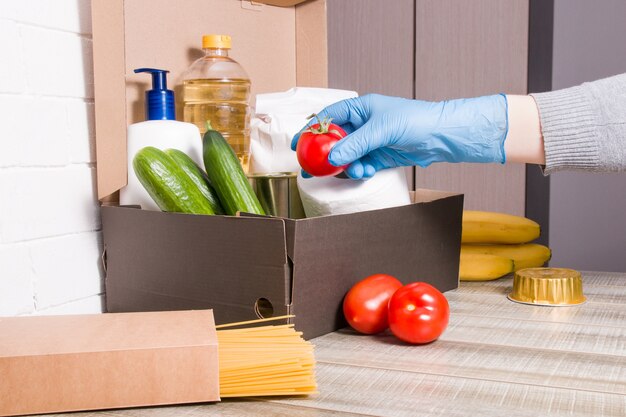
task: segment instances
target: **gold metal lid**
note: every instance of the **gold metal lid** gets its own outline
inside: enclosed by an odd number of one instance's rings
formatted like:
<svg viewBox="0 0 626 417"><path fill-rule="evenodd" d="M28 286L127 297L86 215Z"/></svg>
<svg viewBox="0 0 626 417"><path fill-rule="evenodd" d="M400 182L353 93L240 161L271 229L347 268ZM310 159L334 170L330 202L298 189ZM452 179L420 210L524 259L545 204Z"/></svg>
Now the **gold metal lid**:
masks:
<svg viewBox="0 0 626 417"><path fill-rule="evenodd" d="M583 294L581 273L575 270L564 268L526 268L515 272L513 287L513 291L509 294L508 298L513 301L526 304L553 306L565 306L578 305L584 303L586 299Z"/></svg>

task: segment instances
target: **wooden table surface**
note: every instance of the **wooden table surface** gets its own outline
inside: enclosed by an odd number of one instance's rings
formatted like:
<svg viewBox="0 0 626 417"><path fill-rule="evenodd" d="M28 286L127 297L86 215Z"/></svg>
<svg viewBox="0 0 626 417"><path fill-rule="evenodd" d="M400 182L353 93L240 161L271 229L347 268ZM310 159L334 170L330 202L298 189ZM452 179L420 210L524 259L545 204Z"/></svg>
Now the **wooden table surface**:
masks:
<svg viewBox="0 0 626 417"><path fill-rule="evenodd" d="M423 346L407 346L391 336L360 336L346 329L315 339L319 393L311 398L225 401L215 404L117 410L71 414L72 417L257 416L324 417L331 416L353 417L362 416L472 416L619 416L626 417L626 273L584 273L584 293L589 299L584 305L573 307L544 307L516 304L505 298L513 286L510 278L481 283L462 283L459 289L445 293L452 308L449 328L437 342Z"/></svg>

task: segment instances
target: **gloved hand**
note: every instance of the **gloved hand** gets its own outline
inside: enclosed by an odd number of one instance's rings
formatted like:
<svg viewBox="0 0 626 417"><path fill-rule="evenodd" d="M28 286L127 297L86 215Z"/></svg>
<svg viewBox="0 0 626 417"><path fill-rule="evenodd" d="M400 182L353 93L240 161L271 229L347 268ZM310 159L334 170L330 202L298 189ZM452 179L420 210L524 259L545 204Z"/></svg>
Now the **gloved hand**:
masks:
<svg viewBox="0 0 626 417"><path fill-rule="evenodd" d="M345 173L353 179L370 178L380 169L414 165L425 167L435 162L505 163L504 143L508 128L507 100L504 94L465 99L433 102L406 99L373 94L341 101L327 107L318 114L320 118L329 117L349 134L334 146L329 155L329 163L338 166L350 164ZM295 150L300 133L293 137L291 147Z"/></svg>

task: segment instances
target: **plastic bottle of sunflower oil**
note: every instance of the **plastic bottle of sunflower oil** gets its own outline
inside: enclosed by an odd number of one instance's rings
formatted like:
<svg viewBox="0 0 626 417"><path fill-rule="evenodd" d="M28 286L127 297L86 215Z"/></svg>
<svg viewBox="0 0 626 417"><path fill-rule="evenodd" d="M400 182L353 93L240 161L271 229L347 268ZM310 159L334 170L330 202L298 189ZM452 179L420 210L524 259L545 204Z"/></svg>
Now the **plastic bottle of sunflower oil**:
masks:
<svg viewBox="0 0 626 417"><path fill-rule="evenodd" d="M250 80L243 67L228 55L231 48L231 37L227 35L203 35L202 40L202 47L205 53L203 57L195 61L183 75L183 85L184 121L195 124L203 135L206 130L208 120L213 129L221 133L236 153L245 172L248 172L250 149L250 109L249 105L250 91Z"/></svg>

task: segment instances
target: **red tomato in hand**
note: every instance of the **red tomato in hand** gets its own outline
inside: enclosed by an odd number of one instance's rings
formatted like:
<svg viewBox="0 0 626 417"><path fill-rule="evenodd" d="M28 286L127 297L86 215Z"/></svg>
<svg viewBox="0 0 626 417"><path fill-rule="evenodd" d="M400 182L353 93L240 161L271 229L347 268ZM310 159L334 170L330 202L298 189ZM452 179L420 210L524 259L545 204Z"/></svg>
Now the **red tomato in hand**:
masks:
<svg viewBox="0 0 626 417"><path fill-rule="evenodd" d="M416 282L402 287L395 292L389 302L389 310L388 317L390 329L395 336L404 341L415 344L428 343L437 339L447 327L449 319L449 303L443 294L431 285L421 282Z"/></svg>
<svg viewBox="0 0 626 417"><path fill-rule="evenodd" d="M333 146L340 140L347 135L345 131L337 125L330 123L330 119L325 119L312 126L301 134L297 144L296 150L298 161L304 170L312 176L333 176L342 172L348 166L337 167L329 163L328 156Z"/></svg>
<svg viewBox="0 0 626 417"><path fill-rule="evenodd" d="M375 274L364 279L356 284L350 289L345 298L343 304L343 309L344 315L350 326L361 333L368 334L374 334L384 331L388 326L387 313L388 315L388 304L391 297L398 288L402 287L402 283L393 276L384 274Z"/></svg>

